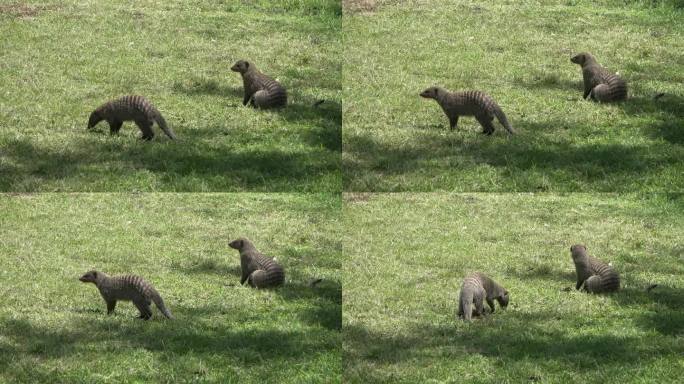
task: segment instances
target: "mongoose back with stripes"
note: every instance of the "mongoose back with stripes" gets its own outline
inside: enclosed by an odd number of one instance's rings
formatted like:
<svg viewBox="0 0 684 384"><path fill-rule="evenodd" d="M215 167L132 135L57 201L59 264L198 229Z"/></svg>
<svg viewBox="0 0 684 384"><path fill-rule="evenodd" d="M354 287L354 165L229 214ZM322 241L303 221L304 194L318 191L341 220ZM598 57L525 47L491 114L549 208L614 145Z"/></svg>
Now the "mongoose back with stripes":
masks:
<svg viewBox="0 0 684 384"><path fill-rule="evenodd" d="M232 71L239 72L243 78L244 94L243 105L249 104L257 108L267 108L282 107L287 104L287 93L284 87L275 80L259 71L251 62L244 60L238 60L231 68Z"/></svg>
<svg viewBox="0 0 684 384"><path fill-rule="evenodd" d="M420 96L436 100L443 110L449 120L451 129L456 130L459 116L474 116L483 128L483 134L491 135L495 130L492 122L495 116L499 121L510 134L515 134L513 129L499 105L490 97L483 92L473 90L456 92L452 92L440 87L431 87L420 93Z"/></svg>
<svg viewBox="0 0 684 384"><path fill-rule="evenodd" d="M151 302L154 302L165 317L172 319L173 317L165 305L162 298L152 285L146 281L141 277L134 275L127 275L109 276L102 272L91 270L78 279L82 282L95 284L107 305L107 313L110 314L114 311L117 301L132 301L140 313L139 318L147 320L152 317Z"/></svg>
<svg viewBox="0 0 684 384"><path fill-rule="evenodd" d="M485 315L483 302L486 301L490 308L492 313L495 311L494 299L498 301L502 308L506 308L509 302L509 295L508 291L484 274L479 272L475 272L467 276L462 283L459 299L459 303L458 316L469 322L474 314L476 316Z"/></svg>
<svg viewBox="0 0 684 384"><path fill-rule="evenodd" d="M241 269L241 277L240 284L244 284L246 280L251 287L260 288L275 287L283 284L285 277L283 267L273 259L264 255L257 251L252 242L244 238L239 238L229 243L230 247L240 251Z"/></svg>
<svg viewBox="0 0 684 384"><path fill-rule="evenodd" d="M586 99L590 98L596 101L604 102L621 101L627 99L627 85L625 81L617 75L610 72L598 64L594 56L589 53L583 52L571 58L571 62L580 65L582 69L584 88L583 98Z"/></svg>
<svg viewBox="0 0 684 384"><path fill-rule="evenodd" d="M588 293L595 293L617 291L620 286L620 279L618 274L612 267L588 254L585 245L577 244L571 247L572 258L575 265L577 277L576 289L578 290L583 287Z"/></svg>
<svg viewBox="0 0 684 384"><path fill-rule="evenodd" d="M144 97L135 95L128 95L108 102L102 105L93 111L90 116L87 129L91 129L101 121L106 120L109 124L111 134L117 134L121 128L124 121L134 121L142 133L142 139L150 141L155 136L152 127L155 122L170 139L177 139L172 130L168 127L160 112Z"/></svg>

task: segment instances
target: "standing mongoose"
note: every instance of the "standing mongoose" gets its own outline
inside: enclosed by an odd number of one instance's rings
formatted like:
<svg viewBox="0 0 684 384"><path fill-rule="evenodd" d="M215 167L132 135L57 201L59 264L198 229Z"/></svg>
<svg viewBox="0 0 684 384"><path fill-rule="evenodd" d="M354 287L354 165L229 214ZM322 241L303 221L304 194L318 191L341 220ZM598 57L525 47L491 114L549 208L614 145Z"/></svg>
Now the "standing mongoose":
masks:
<svg viewBox="0 0 684 384"><path fill-rule="evenodd" d="M275 80L259 71L251 62L244 60L238 60L231 68L232 71L239 72L243 79L244 93L243 106L249 103L256 108L261 108L284 107L287 103L287 93L284 87Z"/></svg>
<svg viewBox="0 0 684 384"><path fill-rule="evenodd" d="M150 141L155 136L152 127L155 121L168 137L172 139L177 139L172 130L168 127L160 112L144 97L135 95L128 95L108 102L100 106L91 113L88 124L88 129L91 129L101 121L106 120L109 124L111 134L117 134L121 127L124 121L134 121L142 133L142 139Z"/></svg>
<svg viewBox="0 0 684 384"><path fill-rule="evenodd" d="M508 291L484 274L479 272L475 272L467 276L462 283L459 299L459 303L458 316L464 318L464 320L470 321L473 315L477 316L484 315L484 310L483 301L486 300L493 314L495 310L494 298L498 301L502 308L506 308L509 302L509 296ZM471 308L474 302L475 308Z"/></svg>
<svg viewBox="0 0 684 384"><path fill-rule="evenodd" d="M513 129L499 105L490 97L482 92L473 90L456 92L452 92L440 87L430 87L419 94L423 97L435 99L442 108L450 122L450 127L453 131L457 126L459 116L474 116L483 128L483 133L489 135L493 133L495 129L492 123L495 116L510 134L515 134Z"/></svg>
<svg viewBox="0 0 684 384"><path fill-rule="evenodd" d="M589 53L584 52L576 55L571 58L571 62L580 65L582 69L584 88L583 98L586 99L590 98L596 101L602 102L621 101L627 99L627 85L625 81L616 74L610 72L598 64L594 56Z"/></svg>
<svg viewBox="0 0 684 384"><path fill-rule="evenodd" d="M595 293L617 291L620 286L620 279L618 274L612 267L597 259L587 254L586 247L581 244L577 244L570 247L573 261L575 265L577 277L576 289L579 290L584 284L584 290L590 293Z"/></svg>
<svg viewBox="0 0 684 384"><path fill-rule="evenodd" d="M109 315L114 311L117 300L126 301L132 301L140 312L139 318L147 320L151 318L152 314L150 306L153 301L165 317L172 319L174 318L165 306L161 297L152 285L139 276L131 275L127 275L109 276L102 272L93 270L88 272L79 278L80 282L90 283L94 283L107 304L107 311Z"/></svg>
<svg viewBox="0 0 684 384"><path fill-rule="evenodd" d="M253 287L258 288L275 287L283 284L285 277L283 267L273 259L264 255L257 251L253 244L248 240L244 238L240 238L229 243L229 247L239 250L240 254L241 268L241 277L240 284L244 284L246 280Z"/></svg>

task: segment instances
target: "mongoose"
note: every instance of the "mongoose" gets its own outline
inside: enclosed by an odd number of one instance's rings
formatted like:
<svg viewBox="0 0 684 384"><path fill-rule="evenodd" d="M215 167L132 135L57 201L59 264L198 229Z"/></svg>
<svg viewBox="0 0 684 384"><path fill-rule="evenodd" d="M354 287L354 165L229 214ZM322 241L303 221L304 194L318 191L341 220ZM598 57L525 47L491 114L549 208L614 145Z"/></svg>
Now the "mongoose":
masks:
<svg viewBox="0 0 684 384"><path fill-rule="evenodd" d="M229 247L239 250L240 254L241 268L241 276L240 285L248 281L249 285L256 288L274 287L284 284L284 270L276 261L259 253L251 242L244 238L240 238L229 243Z"/></svg>
<svg viewBox="0 0 684 384"><path fill-rule="evenodd" d="M577 280L576 289L578 290L583 286L586 291L590 293L609 292L618 290L620 286L620 281L618 273L612 267L597 259L587 254L586 246L579 244L575 244L570 249L575 266L577 275Z"/></svg>
<svg viewBox="0 0 684 384"><path fill-rule="evenodd" d="M88 272L79 278L80 281L86 283L94 283L107 304L107 313L110 314L114 311L117 300L126 301L132 301L140 312L139 318L146 320L150 319L152 315L150 306L153 301L165 317L172 319L174 318L165 306L161 297L154 287L142 278L134 275L127 275L109 276L102 272L93 270Z"/></svg>
<svg viewBox="0 0 684 384"><path fill-rule="evenodd" d="M119 131L124 121L134 121L142 133L142 139L150 141L154 137L154 133L151 129L155 121L168 137L172 139L176 139L175 135L167 125L161 114L148 100L141 96L133 95L128 95L108 102L102 105L93 111L90 116L87 129L91 129L101 121L106 120L109 124L111 134L117 134Z"/></svg>
<svg viewBox="0 0 684 384"><path fill-rule="evenodd" d="M452 92L440 87L430 87L419 94L423 97L435 99L442 108L447 117L449 118L451 130L456 130L459 116L474 116L483 128L483 133L489 135L493 133L495 129L492 123L495 116L511 135L515 133L513 129L499 105L490 97L483 92L470 90L468 91Z"/></svg>
<svg viewBox="0 0 684 384"><path fill-rule="evenodd" d="M251 62L244 60L238 60L231 68L232 71L239 72L243 78L244 94L243 105L249 104L257 108L284 107L287 102L287 93L284 87L275 80L270 77L263 74Z"/></svg>
<svg viewBox="0 0 684 384"><path fill-rule="evenodd" d="M626 100L627 96L627 85L625 81L617 75L607 70L599 65L594 56L589 53L584 52L578 54L571 58L571 62L580 65L582 69L584 88L583 98L586 99L590 98L596 101L606 102Z"/></svg>
<svg viewBox="0 0 684 384"><path fill-rule="evenodd" d="M495 310L494 298L498 301L502 308L506 308L509 302L509 294L507 290L482 273L476 272L467 276L462 283L459 300L458 316L464 318L464 320L471 321L472 315L479 316L484 314L483 300L485 300L491 309L492 314ZM475 309L471 308L473 303L475 303Z"/></svg>

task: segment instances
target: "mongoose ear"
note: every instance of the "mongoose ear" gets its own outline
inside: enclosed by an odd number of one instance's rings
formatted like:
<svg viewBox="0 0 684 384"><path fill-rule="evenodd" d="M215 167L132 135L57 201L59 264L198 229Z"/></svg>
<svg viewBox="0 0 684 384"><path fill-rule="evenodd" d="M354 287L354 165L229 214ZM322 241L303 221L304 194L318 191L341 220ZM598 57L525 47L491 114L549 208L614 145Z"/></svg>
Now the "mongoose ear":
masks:
<svg viewBox="0 0 684 384"><path fill-rule="evenodd" d="M244 64L244 68L247 69L249 68L250 64L248 61L245 61Z"/></svg>
<svg viewBox="0 0 684 384"><path fill-rule="evenodd" d="M98 272L97 271L93 271L93 273L92 273L94 278L97 278Z"/></svg>

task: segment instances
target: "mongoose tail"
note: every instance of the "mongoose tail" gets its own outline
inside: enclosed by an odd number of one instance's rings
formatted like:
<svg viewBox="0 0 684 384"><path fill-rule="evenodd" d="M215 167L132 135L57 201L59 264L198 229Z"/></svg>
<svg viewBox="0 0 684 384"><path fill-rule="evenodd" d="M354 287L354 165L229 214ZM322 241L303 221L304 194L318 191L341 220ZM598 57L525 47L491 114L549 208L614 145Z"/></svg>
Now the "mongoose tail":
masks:
<svg viewBox="0 0 684 384"><path fill-rule="evenodd" d="M510 124L507 119L504 113L498 104L494 104L493 109L493 111L495 115L499 121L503 126L511 135L515 134L515 132Z"/></svg>
<svg viewBox="0 0 684 384"><path fill-rule="evenodd" d="M155 120L164 133L172 140L176 140L177 138L175 134L167 125L165 120L162 115L158 112L157 113L155 117Z"/></svg>

